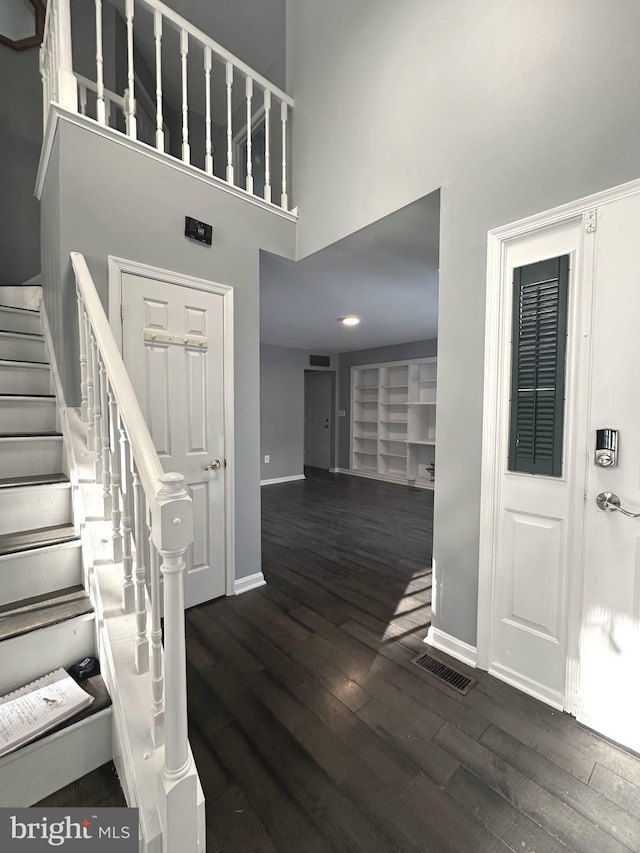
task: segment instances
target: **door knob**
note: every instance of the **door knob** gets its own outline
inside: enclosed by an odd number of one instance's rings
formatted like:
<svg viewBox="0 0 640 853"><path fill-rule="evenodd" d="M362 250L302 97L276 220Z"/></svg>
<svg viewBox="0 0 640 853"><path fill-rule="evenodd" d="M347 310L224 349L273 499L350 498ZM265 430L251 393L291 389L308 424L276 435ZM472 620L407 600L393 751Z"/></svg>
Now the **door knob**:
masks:
<svg viewBox="0 0 640 853"><path fill-rule="evenodd" d="M221 468L221 461L218 459L213 459L209 464L204 467L204 470L217 470Z"/></svg>

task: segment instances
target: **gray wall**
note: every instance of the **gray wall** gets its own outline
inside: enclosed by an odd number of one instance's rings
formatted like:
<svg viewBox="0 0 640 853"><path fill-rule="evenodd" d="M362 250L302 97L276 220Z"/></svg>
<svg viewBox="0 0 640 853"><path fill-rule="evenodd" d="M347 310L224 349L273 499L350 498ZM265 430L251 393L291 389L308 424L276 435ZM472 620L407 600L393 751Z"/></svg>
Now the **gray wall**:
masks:
<svg viewBox="0 0 640 853"><path fill-rule="evenodd" d="M261 345L261 352L260 413L261 435L261 480L300 475L304 473L304 372L309 369L309 350ZM336 369L338 359L335 355L331 357L331 369ZM264 454L270 455L270 463L264 464ZM328 354L321 351L314 351L314 354Z"/></svg>
<svg viewBox="0 0 640 853"><path fill-rule="evenodd" d="M438 340L432 339L365 350L340 353L339 358L338 410L345 410L345 417L338 417L338 467L344 469L350 469L350 434L351 412L351 367L358 365L432 357L437 355Z"/></svg>
<svg viewBox="0 0 640 853"><path fill-rule="evenodd" d="M42 136L42 95L37 48L32 48L19 52L0 44L0 285L19 284L40 273L40 216L39 205L33 194L37 172Z"/></svg>
<svg viewBox="0 0 640 853"><path fill-rule="evenodd" d="M47 270L45 297L68 404L78 403L77 333L74 288L68 253L74 250L84 253L101 297L106 303L107 283L107 258L109 254L234 286L236 492L237 578L260 571L260 531L259 456L260 451L259 362L259 248L291 257L294 249L295 226L290 222L130 149L61 120L43 193L43 249ZM214 225L213 247L202 246L184 237L185 213Z"/></svg>
<svg viewBox="0 0 640 853"><path fill-rule="evenodd" d="M297 253L305 256L441 186L440 302L439 306L438 487L435 496L435 554L439 595L433 623L471 645L476 641L486 254L486 230L639 176L640 92L637 82L640 5L636 0L517 0L453 0L445 3L434 0L329 0L289 0L287 20L287 71L289 91L303 108L296 112L293 138L295 195L301 211Z"/></svg>

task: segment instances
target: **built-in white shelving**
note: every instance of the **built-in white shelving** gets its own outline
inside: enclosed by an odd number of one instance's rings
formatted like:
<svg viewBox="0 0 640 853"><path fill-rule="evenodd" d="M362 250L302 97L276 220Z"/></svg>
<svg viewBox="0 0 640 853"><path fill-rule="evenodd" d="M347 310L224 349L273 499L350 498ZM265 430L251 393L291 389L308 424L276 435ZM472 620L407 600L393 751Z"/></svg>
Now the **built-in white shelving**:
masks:
<svg viewBox="0 0 640 853"><path fill-rule="evenodd" d="M425 359L352 367L352 418L351 469L353 473L433 489L435 484L435 427L437 380L437 359Z"/></svg>

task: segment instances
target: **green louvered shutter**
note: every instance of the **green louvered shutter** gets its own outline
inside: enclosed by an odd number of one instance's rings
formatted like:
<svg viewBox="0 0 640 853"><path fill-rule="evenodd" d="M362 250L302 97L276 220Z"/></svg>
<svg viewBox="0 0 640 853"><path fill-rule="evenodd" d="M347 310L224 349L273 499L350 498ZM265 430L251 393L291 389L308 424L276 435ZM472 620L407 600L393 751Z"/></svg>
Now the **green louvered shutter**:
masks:
<svg viewBox="0 0 640 853"><path fill-rule="evenodd" d="M555 476L562 476L565 366L569 256L563 256L514 269L511 406L509 445L509 471Z"/></svg>

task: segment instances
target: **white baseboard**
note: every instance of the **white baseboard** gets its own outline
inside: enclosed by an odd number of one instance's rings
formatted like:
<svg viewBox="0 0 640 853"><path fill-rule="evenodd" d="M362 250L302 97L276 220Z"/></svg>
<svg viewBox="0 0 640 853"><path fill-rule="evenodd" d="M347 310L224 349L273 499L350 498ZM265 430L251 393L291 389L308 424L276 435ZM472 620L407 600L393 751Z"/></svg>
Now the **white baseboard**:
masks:
<svg viewBox="0 0 640 853"><path fill-rule="evenodd" d="M329 470L329 473L340 473L340 469L335 467L331 467L327 470Z"/></svg>
<svg viewBox="0 0 640 853"><path fill-rule="evenodd" d="M425 639L424 642L429 645L472 667L476 668L477 651L476 647L468 644L432 626L431 626Z"/></svg>
<svg viewBox="0 0 640 853"><path fill-rule="evenodd" d="M267 584L266 583L262 572L259 572L236 580L234 584L234 594L238 595Z"/></svg>
<svg viewBox="0 0 640 853"><path fill-rule="evenodd" d="M517 689L530 695L542 702L551 706L561 711L564 710L564 698L563 694L553 690L533 680L522 675L503 665L499 664L493 663L489 670L489 674L509 684Z"/></svg>
<svg viewBox="0 0 640 853"><path fill-rule="evenodd" d="M295 475L277 478L263 480L259 481L261 486L304 480L306 475L300 473L299 475Z"/></svg>

